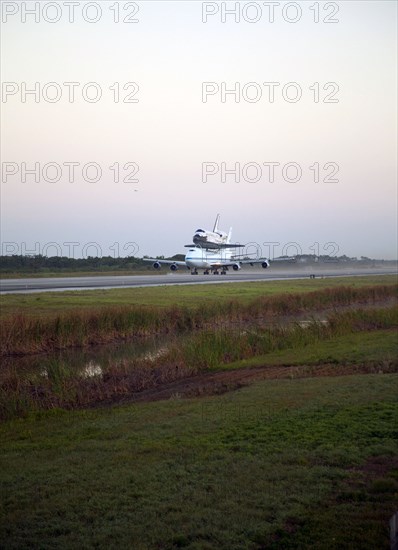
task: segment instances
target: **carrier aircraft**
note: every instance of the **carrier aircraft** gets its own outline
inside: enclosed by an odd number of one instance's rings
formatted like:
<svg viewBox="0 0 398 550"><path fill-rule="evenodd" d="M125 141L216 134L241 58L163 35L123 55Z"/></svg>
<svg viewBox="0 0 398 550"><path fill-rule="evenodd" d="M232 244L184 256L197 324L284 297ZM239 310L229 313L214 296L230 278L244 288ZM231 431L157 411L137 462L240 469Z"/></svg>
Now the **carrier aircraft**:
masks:
<svg viewBox="0 0 398 550"><path fill-rule="evenodd" d="M270 264L270 260L265 258L255 259L242 258L237 255L233 255L233 250L245 246L237 243L231 243L232 231L231 227L228 234L218 229L219 218L218 214L212 231L201 229L196 230L193 237L193 244L184 245L189 248L184 261L162 260L150 258L145 258L143 260L153 262L154 269L160 269L163 264L168 265L171 271L176 271L181 267L191 270L191 275L197 275L200 268L206 276L211 273L217 276L220 272L223 276L231 268L236 271L246 264L251 265L260 264L264 268L268 268Z"/></svg>

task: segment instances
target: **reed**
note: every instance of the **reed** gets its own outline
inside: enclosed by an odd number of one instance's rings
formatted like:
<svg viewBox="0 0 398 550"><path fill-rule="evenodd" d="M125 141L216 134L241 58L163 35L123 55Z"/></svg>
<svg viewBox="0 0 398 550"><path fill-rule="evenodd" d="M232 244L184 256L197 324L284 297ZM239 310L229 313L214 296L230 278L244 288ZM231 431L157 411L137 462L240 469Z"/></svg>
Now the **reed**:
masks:
<svg viewBox="0 0 398 550"><path fill-rule="evenodd" d="M196 331L182 339L178 338L166 349L154 356L133 359L111 360L103 367L94 367L89 371L73 371L62 362L43 359L42 370L26 378L11 368L2 374L0 386L0 418L10 418L41 409L63 408L70 409L90 406L99 402L114 401L126 396L131 398L143 391L237 361L267 354L279 350L298 350L315 343L328 340L351 333L387 329L398 327L398 306L369 310L362 309L331 314L325 323L314 319L304 325L297 323L264 327L259 326L241 330L221 329Z"/></svg>
<svg viewBox="0 0 398 550"><path fill-rule="evenodd" d="M237 299L224 302L210 300L195 307L174 306L170 307L140 306L114 306L83 308L48 316L35 316L17 313L4 317L0 323L0 355L21 355L52 351L72 347L83 347L88 345L108 343L144 335L168 333L179 334L193 330L223 326L227 328L236 324L267 322L279 316L287 316L305 312L355 305L373 304L397 297L397 285L377 285L359 288L346 286L323 289L315 292L261 296L249 303L241 302Z"/></svg>
<svg viewBox="0 0 398 550"><path fill-rule="evenodd" d="M321 322L314 319L303 326L299 323L271 326L265 329L261 327L247 330L236 330L204 331L185 340L182 345L177 344L169 351L185 365L196 365L202 370L216 367L221 364L226 364L279 350L290 349L298 349L317 342L330 339L350 333L384 329L398 327L398 306L369 310L356 310L331 314L326 322ZM168 361L163 356L162 361Z"/></svg>

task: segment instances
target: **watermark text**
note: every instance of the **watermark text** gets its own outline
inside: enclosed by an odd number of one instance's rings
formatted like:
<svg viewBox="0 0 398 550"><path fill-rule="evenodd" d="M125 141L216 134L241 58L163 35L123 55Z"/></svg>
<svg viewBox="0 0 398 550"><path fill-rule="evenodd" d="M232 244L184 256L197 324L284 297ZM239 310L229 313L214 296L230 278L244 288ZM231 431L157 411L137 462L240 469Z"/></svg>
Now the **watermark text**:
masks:
<svg viewBox="0 0 398 550"><path fill-rule="evenodd" d="M68 103L74 103L81 102L93 104L105 99L118 103L139 103L139 85L135 82L129 82L123 83L115 82L110 85L107 85L92 81L83 83L76 81L69 81L60 83L54 81L42 83L43 82L18 82L10 81L1 83L1 99L2 103L16 102L25 103L57 103L61 102Z"/></svg>
<svg viewBox="0 0 398 550"><path fill-rule="evenodd" d="M282 162L270 161L262 162L252 161L243 163L239 162L212 162L202 162L202 183L213 183L217 182L226 183L273 183L277 182L296 183L302 181L318 183L339 183L337 176L340 168L337 162L331 161L322 163L316 162L308 166L303 166L294 161L280 163Z"/></svg>
<svg viewBox="0 0 398 550"><path fill-rule="evenodd" d="M273 23L281 21L290 24L295 24L303 21L317 23L334 24L339 23L339 15L340 7L337 2L296 2L292 1L284 2L274 1L252 2L216 2L202 2L202 23L206 23L214 21L225 23L247 23L251 24L258 23Z"/></svg>
<svg viewBox="0 0 398 550"><path fill-rule="evenodd" d="M62 2L56 1L45 2L41 1L24 1L20 2L12 1L1 1L1 19L3 24L13 21L17 21L21 23L40 23L55 24L60 22L72 24L82 22L90 24L94 24L106 19L114 23L135 24L139 23L139 15L140 7L137 2L125 1L117 1L113 2L75 1L66 1Z"/></svg>
<svg viewBox="0 0 398 550"><path fill-rule="evenodd" d="M220 82L208 81L202 83L202 102L205 103L218 101L222 103L239 103L243 102L248 103L256 103L261 102L274 104L272 103L284 102L292 104L305 100L313 101L315 103L339 103L338 95L340 88L336 82L331 82L321 83L317 81L307 85L298 82L292 81L284 83L276 81L256 82Z"/></svg>
<svg viewBox="0 0 398 550"><path fill-rule="evenodd" d="M83 163L76 161L71 161L59 162L51 161L43 163L35 161L36 162L2 162L1 167L1 179L2 183L18 182L25 183L56 183L60 181L71 183L82 181L89 183L97 183L101 181L110 181L114 183L139 183L139 179L137 175L139 171L139 165L135 162L114 162L108 166L103 166L99 163L94 161Z"/></svg>

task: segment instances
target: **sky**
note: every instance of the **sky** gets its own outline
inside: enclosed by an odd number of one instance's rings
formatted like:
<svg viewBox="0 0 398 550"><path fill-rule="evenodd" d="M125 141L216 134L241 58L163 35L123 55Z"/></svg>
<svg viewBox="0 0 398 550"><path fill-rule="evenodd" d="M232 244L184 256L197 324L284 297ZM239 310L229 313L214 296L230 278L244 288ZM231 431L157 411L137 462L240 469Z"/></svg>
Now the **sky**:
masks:
<svg viewBox="0 0 398 550"><path fill-rule="evenodd" d="M1 189L1 241L3 254L41 253L50 256L152 256L182 253L197 228L211 229L218 212L221 216L220 229L233 228L233 241L254 244L259 255L324 254L397 259L397 5L395 1L293 2L212 2L163 0L158 2L29 2L2 1Z"/></svg>

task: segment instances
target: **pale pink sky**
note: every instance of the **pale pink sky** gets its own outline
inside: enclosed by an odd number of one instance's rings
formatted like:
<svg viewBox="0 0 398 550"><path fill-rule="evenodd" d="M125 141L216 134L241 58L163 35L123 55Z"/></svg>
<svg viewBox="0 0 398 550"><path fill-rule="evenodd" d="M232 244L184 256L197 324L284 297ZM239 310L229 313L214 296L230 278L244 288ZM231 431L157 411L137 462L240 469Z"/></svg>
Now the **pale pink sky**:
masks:
<svg viewBox="0 0 398 550"><path fill-rule="evenodd" d="M16 94L2 97L2 170L18 169L16 174L3 175L1 195L2 243L16 243L19 254L24 248L42 251L46 244L55 241L66 254L65 242L77 242L76 255L90 242L98 243L103 254L113 254L112 243L119 243L120 253L128 243L137 242L136 255L172 254L183 250L197 226L212 227L216 213L222 213L222 228L234 227L234 238L242 242L280 242L279 253L287 242L298 242L304 254L315 244L337 243L341 255L397 258L396 115L396 2L337 2L336 24L321 21L332 12L320 1L320 23L314 23L313 2L299 2L302 17L295 24L285 19L281 7L270 24L265 11L255 24L229 15L223 24L221 11L202 23L203 2L138 2L137 23L114 23L113 2L101 2L102 15L96 24L83 20L85 1L76 8L75 22L70 23L64 10L58 23L47 22L56 12L38 13L39 22L28 16L24 24L19 1L17 14L8 15L2 25L2 81L16 84ZM253 83L263 94L257 102L247 101L241 92L236 103L230 94L222 104L220 92L202 101L202 82L211 82L220 88ZM56 163L63 168L59 181L49 182L41 175L38 183L31 174L22 182L23 162L28 168L39 162L40 172L47 163ZM228 169L254 162L264 170L257 183L230 175L221 180L221 162ZM314 182L314 163L319 163L321 180L331 171L323 171L326 162L338 166L337 182ZM132 165L122 170L128 162L139 165L138 182L115 182L115 163L119 163L122 176L132 173ZM100 182L86 182L81 168L92 161L103 169ZM96 82L103 96L94 104L83 99L82 89L88 82ZM302 90L302 98L295 103L285 100L280 90L291 81ZM290 182L283 178L282 166L294 162L303 170L300 181ZM114 102L117 81L121 99L136 91L133 86L123 91L124 83L138 82L137 103ZM206 162L217 163L219 172L202 183L202 164ZM338 83L337 103L322 102L333 87L322 89L329 82ZM58 103L44 100L57 90L44 85L55 81L63 93ZM22 96L23 85L30 89L38 81L41 94L37 103L32 95ZM270 103L264 82L279 82L274 103ZM266 162L279 162L274 182L269 182ZM75 102L69 102L66 82L77 82ZM78 162L73 183L69 181L65 163ZM120 2L120 18L129 14L128 2ZM314 102L316 81L319 85L320 102ZM95 12L85 12L89 19Z"/></svg>

